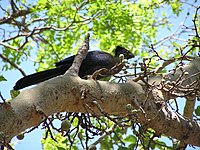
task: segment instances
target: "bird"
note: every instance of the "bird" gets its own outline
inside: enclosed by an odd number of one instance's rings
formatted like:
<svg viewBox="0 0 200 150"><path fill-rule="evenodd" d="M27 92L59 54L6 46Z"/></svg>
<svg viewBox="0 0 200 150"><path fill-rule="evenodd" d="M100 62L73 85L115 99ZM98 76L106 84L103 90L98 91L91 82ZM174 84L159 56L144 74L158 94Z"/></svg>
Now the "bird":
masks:
<svg viewBox="0 0 200 150"><path fill-rule="evenodd" d="M109 70L110 69L120 62L120 57L119 59L120 54L123 54L124 59L129 59L134 57L134 56L131 52L124 48L120 46L117 46L114 52L115 54L114 56L109 53L102 51L90 51L88 52L86 57L83 61L79 70L79 77L84 79L89 75L91 75L98 70L104 68ZM73 62L75 57L75 55L68 57L56 63L55 64L55 68L39 72L28 75L18 80L13 88L15 90L19 90L32 85L37 84L46 80L48 80L57 76L65 74L65 72L69 69ZM97 79L100 79L111 75L109 74L102 76L98 75ZM114 72L117 73L121 71L122 67L119 67L117 71Z"/></svg>

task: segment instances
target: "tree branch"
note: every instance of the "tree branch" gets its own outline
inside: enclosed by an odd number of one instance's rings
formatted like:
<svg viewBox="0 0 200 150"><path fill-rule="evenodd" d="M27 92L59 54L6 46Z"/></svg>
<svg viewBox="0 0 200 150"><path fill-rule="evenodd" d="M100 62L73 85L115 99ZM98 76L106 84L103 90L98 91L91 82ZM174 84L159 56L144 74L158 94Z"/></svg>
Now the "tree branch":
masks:
<svg viewBox="0 0 200 150"><path fill-rule="evenodd" d="M126 108L127 104L131 104L133 106L133 110L138 109L143 110L138 112L137 116L137 121L149 128L153 129L158 133L178 139L185 143L200 146L200 125L194 121L184 117L168 108L165 102L170 95L170 92L167 92L153 84L148 89L145 83L144 85L131 81L121 84L103 81L89 80L84 80L76 76L63 75L41 83L31 89L25 90L21 93L9 103L4 103L0 105L0 131L6 136L0 137L0 140L8 142L16 135L33 126L37 126L48 116L52 115L55 113L62 112L89 113L97 115L103 115L102 113L94 103L98 103L108 115L113 115L124 116L130 113ZM189 84L199 78L199 69L200 58L196 58L182 68L190 73L185 75L183 82L180 77L183 72L179 69L177 69L175 74L170 76L170 81L173 82L179 86ZM80 50L80 53L83 49L87 51L87 47L88 37ZM91 109L85 110L85 105L89 106ZM77 56L77 58L83 59L85 57ZM73 66L77 66L75 59ZM169 86L170 90L174 88L173 86ZM78 69L74 69L75 75ZM72 66L70 70L74 70Z"/></svg>
<svg viewBox="0 0 200 150"><path fill-rule="evenodd" d="M17 134L33 126L38 126L45 116L50 116L57 112L79 112L86 113L84 106L84 104L88 104L94 111L87 110L87 113L95 113L95 115L101 115L101 113L97 107L93 104L93 100L97 101L106 112L111 115L111 114L122 116L127 114L126 105L131 103L135 110L139 108L135 103L135 101L142 105L146 100L145 92L140 85L132 81L127 83L121 84L109 83L105 81L85 80L72 76L67 76L63 75L44 82L33 88L24 91L10 102L10 104L4 104L0 105L0 131L6 135L6 141L8 142ZM139 113L138 121L152 128L157 132L185 141L185 143L196 145L200 145L200 126L195 122L187 119L165 107L160 108L158 105L162 98L158 99L159 96L148 96L148 99L144 106L145 118L143 113ZM85 94L84 99L82 96L83 90ZM154 97L158 97L155 101Z"/></svg>
<svg viewBox="0 0 200 150"><path fill-rule="evenodd" d="M82 62L85 58L87 54L87 52L89 48L89 39L90 35L89 34L86 36L81 48L80 47L76 55L72 65L67 71L66 74L75 75L79 76L78 75L80 66L81 66Z"/></svg>
<svg viewBox="0 0 200 150"><path fill-rule="evenodd" d="M11 15L6 17L0 18L0 25L3 24L7 23L11 23L11 21L15 18L22 16L24 16L30 13L31 13L31 12L30 8L29 8L22 10L18 10L14 12L13 11L13 15L12 13Z"/></svg>
<svg viewBox="0 0 200 150"><path fill-rule="evenodd" d="M25 72L16 64L9 60L9 58L8 58L2 54L0 54L0 58L1 58L5 61L9 63L9 64L15 68L20 71L20 73L24 76L26 76Z"/></svg>

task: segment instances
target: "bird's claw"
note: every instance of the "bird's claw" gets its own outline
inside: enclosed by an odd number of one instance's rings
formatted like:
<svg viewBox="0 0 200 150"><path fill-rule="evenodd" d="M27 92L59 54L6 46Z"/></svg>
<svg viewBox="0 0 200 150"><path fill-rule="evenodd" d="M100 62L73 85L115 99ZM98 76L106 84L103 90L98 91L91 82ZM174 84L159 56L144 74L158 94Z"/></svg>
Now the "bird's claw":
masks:
<svg viewBox="0 0 200 150"><path fill-rule="evenodd" d="M106 78L106 76L109 72L109 70L105 68L101 68L103 69L100 69L94 72L90 77L90 79L97 80L98 75L99 76L104 77L105 76Z"/></svg>

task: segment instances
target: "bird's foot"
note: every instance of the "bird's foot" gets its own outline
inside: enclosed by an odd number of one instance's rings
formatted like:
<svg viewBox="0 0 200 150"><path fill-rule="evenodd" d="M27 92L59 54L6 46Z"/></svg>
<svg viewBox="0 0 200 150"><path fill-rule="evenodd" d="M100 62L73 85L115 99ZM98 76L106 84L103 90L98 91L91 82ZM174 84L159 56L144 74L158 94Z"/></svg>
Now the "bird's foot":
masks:
<svg viewBox="0 0 200 150"><path fill-rule="evenodd" d="M96 71L90 76L87 78L90 79L97 80L99 77L104 78L102 77L107 77L115 74L119 72L124 65L124 62L121 62L117 64L110 69L103 68Z"/></svg>
<svg viewBox="0 0 200 150"><path fill-rule="evenodd" d="M109 72L109 70L105 68L101 68L103 69L100 69L94 72L90 77L90 79L96 80L98 76L105 77L103 76L107 77L106 76Z"/></svg>

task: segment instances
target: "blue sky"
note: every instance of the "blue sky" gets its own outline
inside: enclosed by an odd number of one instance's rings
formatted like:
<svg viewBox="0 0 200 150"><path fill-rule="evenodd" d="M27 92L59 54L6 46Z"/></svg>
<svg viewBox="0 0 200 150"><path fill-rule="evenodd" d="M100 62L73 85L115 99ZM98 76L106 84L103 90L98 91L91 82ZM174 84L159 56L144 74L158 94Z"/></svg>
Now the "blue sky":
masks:
<svg viewBox="0 0 200 150"><path fill-rule="evenodd" d="M26 134L24 140L20 141L15 138L11 141L15 144L15 149L18 150L23 150L27 149L32 150L37 150L42 149L41 142L40 144L40 140L42 137L43 131L39 130L41 129L37 129L32 132L28 134ZM8 99L10 96L9 92L12 88L17 80L22 77L21 73L19 71L15 70L10 70L12 71L6 71L0 72L0 75L2 75L8 80L5 82L0 82L0 90L4 98ZM173 24L171 31L167 30L166 28L162 29L161 30L158 34L158 35L157 39L161 39L166 36L169 35L176 30L179 25L185 18L183 18L187 15L184 15L188 12L188 8L186 4L185 6L184 4L183 11L180 16L181 17L175 18L171 18L171 20ZM36 68L35 68L30 61L26 62L23 62L21 66L25 70L26 74L30 74L34 72ZM191 16L194 12L194 8L190 10L190 15L187 20L185 24L189 26L193 25L191 18ZM4 7L4 8L8 5L8 1L0 1L0 5ZM166 10L166 13L170 13L170 10ZM2 12L0 12L0 18L2 18ZM2 52L1 45L0 47L0 53ZM0 65L2 62L2 60L0 60ZM159 11L158 14L159 16Z"/></svg>

